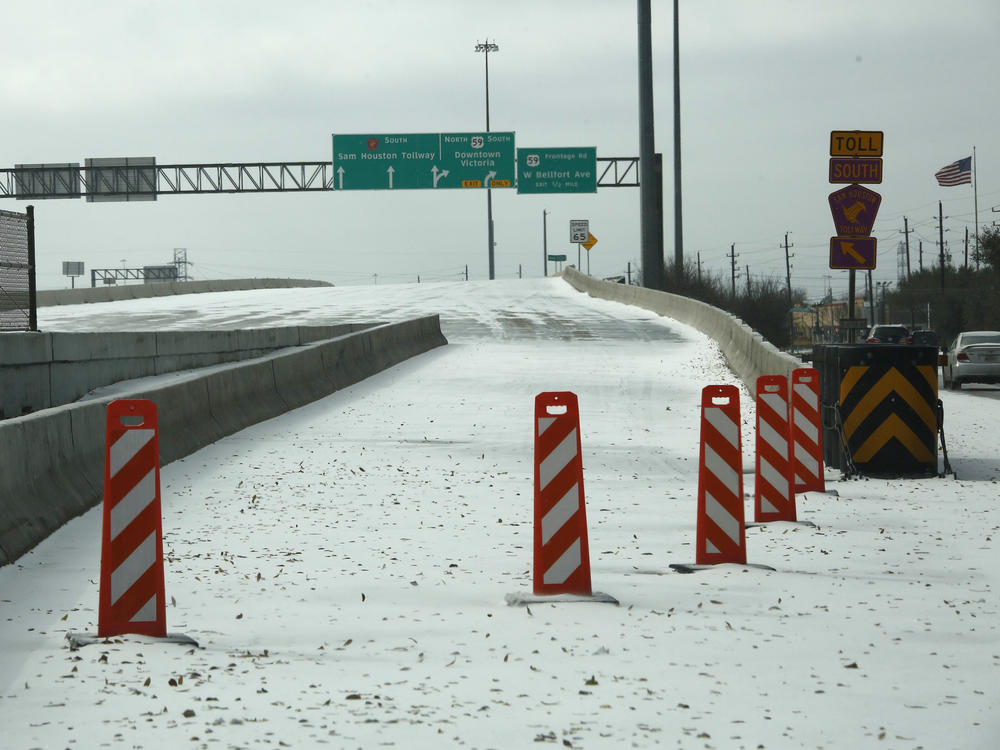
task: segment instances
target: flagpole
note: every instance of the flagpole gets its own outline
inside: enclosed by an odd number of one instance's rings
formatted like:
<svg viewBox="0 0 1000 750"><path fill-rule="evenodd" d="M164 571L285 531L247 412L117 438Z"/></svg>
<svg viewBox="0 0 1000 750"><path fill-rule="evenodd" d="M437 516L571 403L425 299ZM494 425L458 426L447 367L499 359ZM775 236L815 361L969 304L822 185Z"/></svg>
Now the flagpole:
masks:
<svg viewBox="0 0 1000 750"><path fill-rule="evenodd" d="M978 201L978 193L976 163L976 147L973 145L973 156L972 165L974 192L974 213L976 229L976 249L977 269L979 264L979 246Z"/></svg>

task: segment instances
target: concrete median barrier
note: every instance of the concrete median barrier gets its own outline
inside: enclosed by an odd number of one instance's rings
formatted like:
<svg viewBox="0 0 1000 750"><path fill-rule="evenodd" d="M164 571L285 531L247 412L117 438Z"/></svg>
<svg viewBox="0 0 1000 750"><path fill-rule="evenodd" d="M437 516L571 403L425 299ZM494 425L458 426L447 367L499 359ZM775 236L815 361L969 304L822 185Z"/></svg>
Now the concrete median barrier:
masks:
<svg viewBox="0 0 1000 750"><path fill-rule="evenodd" d="M13 561L70 519L99 503L102 497L106 406L116 398L148 398L158 405L161 465L188 455L232 433L318 399L423 352L446 344L437 315L409 321L375 326L358 325L362 330L237 363L213 366L206 371L178 374L165 383L139 386L115 396L64 405L0 422L0 566ZM285 341L289 333L276 333L273 341ZM335 325L327 333L344 328Z"/></svg>
<svg viewBox="0 0 1000 750"><path fill-rule="evenodd" d="M263 356L276 350L336 337L377 325L373 323L349 323L323 326L294 326L264 329L152 332L0 333L0 420L72 402L96 389L116 382Z"/></svg>
<svg viewBox="0 0 1000 750"><path fill-rule="evenodd" d="M784 375L789 378L793 370L804 365L799 359L778 349L738 318L720 309L694 299L641 287L602 281L588 276L571 267L563 271L563 278L573 287L592 296L641 307L692 326L717 342L730 368L751 393L755 392L757 377L761 375Z"/></svg>
<svg viewBox="0 0 1000 750"><path fill-rule="evenodd" d="M47 306L107 302L182 294L237 291L261 289L323 287L334 286L327 282L299 279L283 279L266 278L262 279L230 279L226 280L161 282L144 284L107 285L99 287L56 290L38 290L37 295L37 306Z"/></svg>
<svg viewBox="0 0 1000 750"><path fill-rule="evenodd" d="M96 492L88 477L78 473L79 461L74 444L70 410L62 407L50 414L33 414L3 423L0 487L0 564L11 561L24 551L94 504Z"/></svg>

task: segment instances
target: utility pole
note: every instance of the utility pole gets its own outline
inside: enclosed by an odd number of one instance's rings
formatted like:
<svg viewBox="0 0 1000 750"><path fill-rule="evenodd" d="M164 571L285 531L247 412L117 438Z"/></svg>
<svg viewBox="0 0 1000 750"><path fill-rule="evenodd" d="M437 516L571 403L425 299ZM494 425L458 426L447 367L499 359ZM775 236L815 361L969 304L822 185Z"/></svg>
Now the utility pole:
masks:
<svg viewBox="0 0 1000 750"><path fill-rule="evenodd" d="M965 241L964 264L965 268L968 268L968 261L969 239L969 231L967 226L965 229Z"/></svg>
<svg viewBox="0 0 1000 750"><path fill-rule="evenodd" d="M923 265L922 260L923 256L922 247L922 240L920 240L918 244L918 260L919 270L922 271L923 269Z"/></svg>
<svg viewBox="0 0 1000 750"><path fill-rule="evenodd" d="M790 309L792 306L792 297L790 273L790 259L789 248L794 246L794 244L789 244L788 238L789 232L785 232L784 244L786 267L786 277L788 305Z"/></svg>
<svg viewBox="0 0 1000 750"><path fill-rule="evenodd" d="M700 250L697 254L697 276L699 287L702 282L702 269L700 255Z"/></svg>
<svg viewBox="0 0 1000 750"><path fill-rule="evenodd" d="M749 299L751 292L751 282L749 264L745 266L746 279L747 295Z"/></svg>
<svg viewBox="0 0 1000 750"><path fill-rule="evenodd" d="M903 232L905 237L906 257L906 268L907 280L909 280L911 274L910 255L909 235L913 230L909 229L908 224L908 218L904 216L904 228Z"/></svg>
<svg viewBox="0 0 1000 750"><path fill-rule="evenodd" d="M945 257L944 253L943 226L943 210L942 201L939 200L939 253L940 275L940 287L943 292L945 286Z"/></svg>
<svg viewBox="0 0 1000 750"><path fill-rule="evenodd" d="M786 284L787 296L788 318L790 342L794 336L794 319L792 311L793 304L792 299L791 281L790 272L790 257L789 248L793 246L789 244L788 238L789 232L785 232L784 244L786 267Z"/></svg>
<svg viewBox="0 0 1000 750"><path fill-rule="evenodd" d="M736 294L736 259L738 256L735 252L735 242L731 246L731 250L728 256L731 262L732 295L735 300Z"/></svg>

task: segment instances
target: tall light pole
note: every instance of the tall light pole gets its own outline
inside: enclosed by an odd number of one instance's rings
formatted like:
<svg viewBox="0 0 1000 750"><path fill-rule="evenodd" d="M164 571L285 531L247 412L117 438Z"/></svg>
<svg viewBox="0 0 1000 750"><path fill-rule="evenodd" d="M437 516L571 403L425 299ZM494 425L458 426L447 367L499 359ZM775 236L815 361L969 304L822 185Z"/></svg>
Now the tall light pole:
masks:
<svg viewBox="0 0 1000 750"><path fill-rule="evenodd" d="M548 273L548 269L547 262L548 264L547 243L547 216L550 211L543 209L543 276L547 277Z"/></svg>
<svg viewBox="0 0 1000 750"><path fill-rule="evenodd" d="M489 67L488 62L489 52L499 52L499 45L488 40L477 44L474 51L484 53L485 65L485 92L486 114L486 131L490 132L489 101ZM495 276L494 249L494 229L492 213L492 202L491 189L487 186L488 237L488 255L489 279L493 280Z"/></svg>
<svg viewBox="0 0 1000 750"><path fill-rule="evenodd" d="M651 0L637 0L638 12L639 104L639 167L641 248L642 256L642 284L647 288L664 291L663 223L662 204L662 161L655 151L654 130L651 23Z"/></svg>

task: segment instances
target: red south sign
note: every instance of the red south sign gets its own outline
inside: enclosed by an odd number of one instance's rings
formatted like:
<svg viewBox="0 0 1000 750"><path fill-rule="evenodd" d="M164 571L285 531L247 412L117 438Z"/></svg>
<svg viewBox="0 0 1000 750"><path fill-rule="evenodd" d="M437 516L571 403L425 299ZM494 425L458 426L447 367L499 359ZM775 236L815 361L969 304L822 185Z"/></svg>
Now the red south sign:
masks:
<svg viewBox="0 0 1000 750"><path fill-rule="evenodd" d="M829 182L833 184L849 184L853 183L878 184L882 182L882 158L831 158L829 162Z"/></svg>

